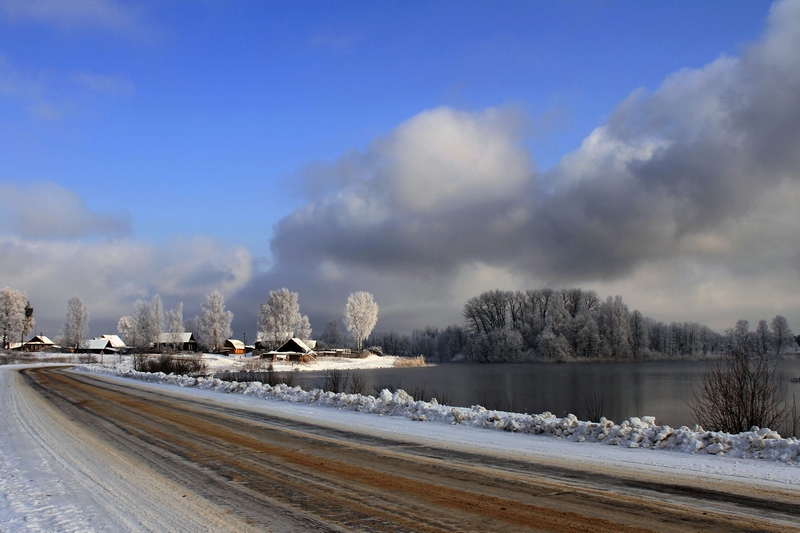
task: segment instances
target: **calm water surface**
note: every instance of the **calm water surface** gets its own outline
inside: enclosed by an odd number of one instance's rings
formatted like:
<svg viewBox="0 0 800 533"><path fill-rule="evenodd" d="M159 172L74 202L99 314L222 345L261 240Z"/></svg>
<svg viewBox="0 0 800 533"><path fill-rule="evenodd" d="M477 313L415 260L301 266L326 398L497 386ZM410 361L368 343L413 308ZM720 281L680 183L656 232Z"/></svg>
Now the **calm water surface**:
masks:
<svg viewBox="0 0 800 533"><path fill-rule="evenodd" d="M602 401L602 414L613 421L619 422L632 416L655 416L658 423L678 427L695 423L690 406L693 396L691 387L698 385L707 362L647 362L643 363L518 364L478 364L452 363L420 368L381 369L344 372L350 376L357 374L365 379L368 394L374 394L375 388L391 385L409 392L425 390L425 400L434 395L443 403L456 406L482 405L489 408L531 413L551 412L559 416L572 413L582 419L589 419L590 406ZM800 403L800 384L788 382L791 377L800 377L800 360L779 362L778 373L787 386L789 399L793 392ZM323 386L325 379L325 372L301 372L294 383L305 387Z"/></svg>

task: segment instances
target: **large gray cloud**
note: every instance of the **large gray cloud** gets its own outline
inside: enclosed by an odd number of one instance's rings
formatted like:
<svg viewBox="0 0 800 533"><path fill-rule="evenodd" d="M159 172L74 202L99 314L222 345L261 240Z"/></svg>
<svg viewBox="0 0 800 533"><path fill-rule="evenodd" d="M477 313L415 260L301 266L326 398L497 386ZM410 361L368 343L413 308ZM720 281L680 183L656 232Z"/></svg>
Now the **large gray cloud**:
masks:
<svg viewBox="0 0 800 533"><path fill-rule="evenodd" d="M373 290L383 312L389 302L397 308L383 325L403 327L456 320L465 296L496 285L575 284L620 291L629 300L646 293L644 312L673 314L672 319L704 318L680 313L687 304L711 314L718 305L734 305L740 314L772 309L768 303L741 307L747 299L731 296L744 281L760 286L764 300L798 288L798 220L770 211L800 201L800 31L800 2L782 2L773 6L763 40L745 47L740 57L721 57L702 68L674 72L654 93L637 90L553 170L538 175L524 147L526 117L517 109L465 112L442 107L419 114L361 152L349 153L332 165L317 164L306 172L310 197L307 204L277 224L272 245L275 263L270 272L253 280L248 296L254 306L269 290L285 285L301 292L301 307L313 316L338 315L348 290ZM691 299L692 294L706 294L702 303ZM729 286L708 284L725 279ZM784 314L800 309L775 309Z"/></svg>

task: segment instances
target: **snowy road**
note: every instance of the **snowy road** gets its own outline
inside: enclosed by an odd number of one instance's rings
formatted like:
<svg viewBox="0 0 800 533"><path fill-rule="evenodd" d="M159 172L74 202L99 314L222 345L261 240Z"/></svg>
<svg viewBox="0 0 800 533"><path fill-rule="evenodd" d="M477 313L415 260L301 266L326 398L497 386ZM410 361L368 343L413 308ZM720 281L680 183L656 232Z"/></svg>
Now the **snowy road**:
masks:
<svg viewBox="0 0 800 533"><path fill-rule="evenodd" d="M372 424L344 426L339 416L332 424L287 414L294 405L272 410L163 387L50 368L36 368L23 371L2 371L2 491L5 498L0 504L1 530L6 531L249 531L639 531L800 531L800 495L796 485L736 482L683 471L643 470L588 461L476 448L470 445L433 441L375 429ZM349 418L358 424L359 413Z"/></svg>

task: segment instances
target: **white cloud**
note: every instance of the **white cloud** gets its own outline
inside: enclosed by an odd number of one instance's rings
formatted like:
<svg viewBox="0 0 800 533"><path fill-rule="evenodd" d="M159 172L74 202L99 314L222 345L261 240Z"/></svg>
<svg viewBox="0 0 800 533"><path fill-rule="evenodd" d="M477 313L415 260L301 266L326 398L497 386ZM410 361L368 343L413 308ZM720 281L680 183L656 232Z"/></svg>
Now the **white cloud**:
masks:
<svg viewBox="0 0 800 533"><path fill-rule="evenodd" d="M513 122L515 117L507 110L488 109L480 113L468 113L446 108L438 108L420 114L402 124L387 138L376 143L376 152L384 159L387 178L400 208L428 214L482 202L488 199L507 199L518 193L533 172L527 152L518 146L518 133Z"/></svg>
<svg viewBox="0 0 800 533"><path fill-rule="evenodd" d="M192 308L197 311L206 294L216 289L229 296L244 287L252 275L252 258L248 250L242 246L230 245L204 237L174 237L163 245L125 239L99 242L32 240L0 237L0 270L4 285L26 291L35 309L38 330L58 336L67 300L77 293L90 310L90 324L95 324L90 333L99 335L97 328L114 326L120 317L131 312L133 301L159 293L169 306L183 300L188 313Z"/></svg>

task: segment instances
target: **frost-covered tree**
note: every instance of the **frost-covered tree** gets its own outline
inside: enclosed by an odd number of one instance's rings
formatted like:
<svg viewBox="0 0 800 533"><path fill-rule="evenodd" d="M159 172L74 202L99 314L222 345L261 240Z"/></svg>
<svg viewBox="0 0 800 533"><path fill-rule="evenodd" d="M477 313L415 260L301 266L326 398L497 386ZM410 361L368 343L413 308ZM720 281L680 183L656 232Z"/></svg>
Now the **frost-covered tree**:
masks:
<svg viewBox="0 0 800 533"><path fill-rule="evenodd" d="M151 323L150 323L152 343L158 343L161 334L164 330L165 318L163 306L160 295L156 293L153 297L150 304L151 312Z"/></svg>
<svg viewBox="0 0 800 533"><path fill-rule="evenodd" d="M508 362L512 363L521 362L523 354L522 350L524 346L521 334L517 331L507 327L493 330L488 333L473 335L471 339L471 343L470 347L472 355L478 360L484 362Z"/></svg>
<svg viewBox="0 0 800 533"><path fill-rule="evenodd" d="M373 329L377 321L378 315L378 306L375 302L372 294L364 291L358 291L350 295L346 304L344 320L348 331L352 333L356 342L358 352L361 352L363 345L363 340L367 338Z"/></svg>
<svg viewBox="0 0 800 533"><path fill-rule="evenodd" d="M649 347L649 333L647 323L642 313L638 310L634 310L630 315L630 327L631 337L630 342L631 348L635 357L638 357L648 352Z"/></svg>
<svg viewBox="0 0 800 533"><path fill-rule="evenodd" d="M595 320L588 313L584 313L578 316L581 322L581 326L576 335L575 352L576 356L581 357L589 357L594 358L606 356L605 346L602 342L600 336L599 329Z"/></svg>
<svg viewBox="0 0 800 533"><path fill-rule="evenodd" d="M784 316L778 315L772 319L770 326L772 336L773 344L776 350L776 355L780 353L782 350L790 348L794 343L794 335L788 323L787 319Z"/></svg>
<svg viewBox="0 0 800 533"><path fill-rule="evenodd" d="M88 310L79 296L74 296L69 299L67 307L66 322L63 326L62 330L63 336L63 344L78 349L86 339L88 334L89 316Z"/></svg>
<svg viewBox="0 0 800 533"><path fill-rule="evenodd" d="M178 349L181 345L184 328L182 312L183 308L183 304L181 301L175 309L169 310L166 313L166 328L169 335L171 344L174 349Z"/></svg>
<svg viewBox="0 0 800 533"><path fill-rule="evenodd" d="M299 319L295 325L294 330L294 336L303 340L307 340L312 338L312 330L311 326L310 321L307 315L302 315Z"/></svg>
<svg viewBox="0 0 800 533"><path fill-rule="evenodd" d="M2 331L2 348L6 349L13 340L15 342L17 338L21 338L25 323L25 303L27 299L25 292L14 290L6 286L0 293L0 328Z"/></svg>
<svg viewBox="0 0 800 533"><path fill-rule="evenodd" d="M737 321L733 331L734 335L738 337L744 337L748 335L749 331L749 320L741 319Z"/></svg>
<svg viewBox="0 0 800 533"><path fill-rule="evenodd" d="M157 343L164 328L164 315L160 295L156 294L149 302L140 299L134 302L134 315L122 317L118 323L118 331L127 345L142 350L146 350Z"/></svg>
<svg viewBox="0 0 800 533"><path fill-rule="evenodd" d="M613 298L609 296L606 301L600 306L599 313L599 321L598 325L600 330L601 336L605 341L609 348L611 357L619 359L625 359L629 358L633 355L630 344L630 323L628 307L624 303L620 295Z"/></svg>
<svg viewBox="0 0 800 533"><path fill-rule="evenodd" d="M127 346L134 347L139 345L136 341L135 324L134 317L130 316L123 316L118 320L117 328L119 335L123 340Z"/></svg>
<svg viewBox="0 0 800 533"><path fill-rule="evenodd" d="M547 329L539 336L539 351L546 359L563 362L569 360L572 354L572 347L563 335L556 335L551 329Z"/></svg>
<svg viewBox="0 0 800 533"><path fill-rule="evenodd" d="M230 338L231 334L231 323L233 319L233 312L225 310L224 298L219 291L214 291L207 296L207 302L202 305L202 313L200 323L200 333L202 341L208 348L215 352L218 351L226 339Z"/></svg>
<svg viewBox="0 0 800 533"><path fill-rule="evenodd" d="M201 325L201 317L197 315L193 316L195 317L188 318L184 320L184 332L190 332L194 334L198 338L200 337Z"/></svg>
<svg viewBox="0 0 800 533"><path fill-rule="evenodd" d="M311 326L307 316L301 315L299 311L298 293L290 292L286 287L276 291L270 291L267 303L260 306L258 321L258 340L270 347L274 348L282 344L292 337L296 337L306 340L311 338Z"/></svg>

